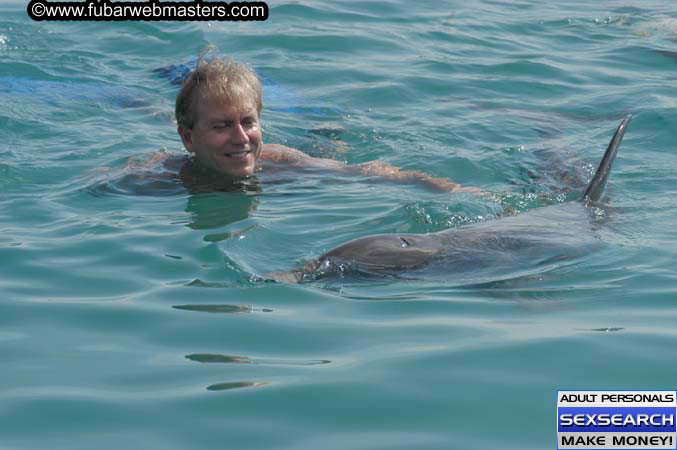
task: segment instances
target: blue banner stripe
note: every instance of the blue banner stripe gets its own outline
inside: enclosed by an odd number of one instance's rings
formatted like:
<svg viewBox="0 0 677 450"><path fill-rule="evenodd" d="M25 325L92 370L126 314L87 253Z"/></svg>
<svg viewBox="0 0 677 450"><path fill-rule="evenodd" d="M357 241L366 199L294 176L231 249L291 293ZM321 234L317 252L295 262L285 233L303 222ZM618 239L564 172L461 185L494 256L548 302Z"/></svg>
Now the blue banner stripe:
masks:
<svg viewBox="0 0 677 450"><path fill-rule="evenodd" d="M675 407L558 407L558 432L676 432L677 413Z"/></svg>

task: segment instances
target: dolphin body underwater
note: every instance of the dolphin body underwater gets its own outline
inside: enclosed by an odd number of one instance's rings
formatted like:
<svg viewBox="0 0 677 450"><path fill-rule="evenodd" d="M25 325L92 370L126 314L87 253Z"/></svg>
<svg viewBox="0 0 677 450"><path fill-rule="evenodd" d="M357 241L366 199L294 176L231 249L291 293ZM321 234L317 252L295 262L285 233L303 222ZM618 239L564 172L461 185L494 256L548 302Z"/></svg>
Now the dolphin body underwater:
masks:
<svg viewBox="0 0 677 450"><path fill-rule="evenodd" d="M267 277L279 282L298 283L315 280L328 275L360 274L420 278L430 277L431 269L447 279L452 276L455 280L472 284L543 272L600 246L602 241L595 232L595 221L600 212L599 205L604 193L611 168L624 134L632 116L628 115L621 122L612 138L595 174L579 200L535 209L521 214L428 234L377 234L356 239L343 244L325 253L300 268L285 272L270 273Z"/></svg>

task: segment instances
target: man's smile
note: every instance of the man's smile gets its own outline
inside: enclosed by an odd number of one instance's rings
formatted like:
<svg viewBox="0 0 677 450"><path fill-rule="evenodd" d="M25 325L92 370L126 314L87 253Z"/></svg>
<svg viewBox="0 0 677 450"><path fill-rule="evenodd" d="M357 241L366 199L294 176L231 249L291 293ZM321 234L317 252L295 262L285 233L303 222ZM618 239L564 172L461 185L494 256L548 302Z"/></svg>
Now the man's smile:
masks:
<svg viewBox="0 0 677 450"><path fill-rule="evenodd" d="M251 150L244 150L246 151L230 152L225 152L224 155L225 157L237 159L242 158L244 158L251 153Z"/></svg>

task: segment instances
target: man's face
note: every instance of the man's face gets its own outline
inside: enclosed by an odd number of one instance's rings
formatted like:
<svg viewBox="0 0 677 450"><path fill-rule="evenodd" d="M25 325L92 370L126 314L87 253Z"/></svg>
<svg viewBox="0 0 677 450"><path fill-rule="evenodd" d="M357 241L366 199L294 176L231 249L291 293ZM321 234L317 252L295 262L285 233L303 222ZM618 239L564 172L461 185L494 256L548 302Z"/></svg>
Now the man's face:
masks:
<svg viewBox="0 0 677 450"><path fill-rule="evenodd" d="M196 120L192 130L179 128L179 133L187 150L195 155L201 164L221 173L233 176L242 177L252 175L254 171L256 161L261 151L262 141L262 134L257 110L253 103L246 106L229 104L218 102L206 101L198 104L196 108Z"/></svg>

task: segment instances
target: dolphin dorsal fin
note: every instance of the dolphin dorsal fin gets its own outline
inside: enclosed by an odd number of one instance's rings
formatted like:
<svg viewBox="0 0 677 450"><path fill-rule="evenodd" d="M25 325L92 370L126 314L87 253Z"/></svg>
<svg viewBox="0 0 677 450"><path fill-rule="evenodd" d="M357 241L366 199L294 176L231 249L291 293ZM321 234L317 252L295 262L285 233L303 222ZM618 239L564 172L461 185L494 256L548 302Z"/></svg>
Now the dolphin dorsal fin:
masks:
<svg viewBox="0 0 677 450"><path fill-rule="evenodd" d="M607 148L596 172L589 184L582 198L583 202L596 202L600 200L605 191L608 177L619 146L622 140L627 127L633 116L628 114L621 122L613 136Z"/></svg>

